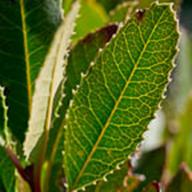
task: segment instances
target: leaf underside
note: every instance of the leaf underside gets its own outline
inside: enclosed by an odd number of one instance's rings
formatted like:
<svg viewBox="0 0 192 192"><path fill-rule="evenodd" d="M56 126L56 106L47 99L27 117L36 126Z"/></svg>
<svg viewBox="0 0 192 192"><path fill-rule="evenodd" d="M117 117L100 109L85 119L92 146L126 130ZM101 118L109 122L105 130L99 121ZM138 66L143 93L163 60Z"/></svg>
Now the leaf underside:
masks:
<svg viewBox="0 0 192 192"><path fill-rule="evenodd" d="M59 86L63 79L64 73L64 61L67 55L71 37L74 29L74 23L79 10L79 3L75 3L71 11L64 20L59 28L56 33L48 54L47 55L42 69L36 82L35 92L33 98L32 109L31 116L29 122L29 129L27 133L26 138L24 145L24 151L27 158L31 155L31 153L41 137L45 134L45 138L46 137L50 129L53 111L52 111L54 99L57 90Z"/></svg>
<svg viewBox="0 0 192 192"><path fill-rule="evenodd" d="M9 106L9 110L8 115L10 120L9 122L9 126L15 136L21 142L23 142L25 133L30 112L31 100L35 80L38 74L40 68L43 62L54 33L61 20L60 0L32 0L21 0L13 1L9 0L7 1L0 1L0 43L0 58L1 62L0 77L0 84L6 88L6 93Z"/></svg>
<svg viewBox="0 0 192 192"><path fill-rule="evenodd" d="M178 36L174 14L169 4L154 4L141 16L135 15L119 32L116 37L112 39L111 43L101 52L95 61L94 66L90 68L88 74L81 80L80 87L71 104L66 117L65 152L65 157L64 162L69 191L77 190L101 179L112 171L119 164L125 161L129 155L133 152L142 139L142 135L157 109L163 93L168 82L169 73L173 66L172 63L173 58L176 53L176 47Z"/></svg>

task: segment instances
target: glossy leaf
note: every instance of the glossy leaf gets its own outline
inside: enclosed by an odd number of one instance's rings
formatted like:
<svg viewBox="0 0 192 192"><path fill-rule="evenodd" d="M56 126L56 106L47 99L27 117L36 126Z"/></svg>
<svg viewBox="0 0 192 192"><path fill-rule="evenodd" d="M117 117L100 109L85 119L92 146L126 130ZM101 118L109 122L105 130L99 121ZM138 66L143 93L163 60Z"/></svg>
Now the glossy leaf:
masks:
<svg viewBox="0 0 192 192"><path fill-rule="evenodd" d="M62 23L57 32L55 36L51 47L47 56L46 57L44 65L36 82L35 92L33 97L31 117L29 123L29 130L26 136L26 139L24 145L24 151L27 158L29 157L32 151L36 145L43 134L47 135L51 125L53 103L56 92L59 86L62 81L64 73L64 60L67 55L70 39L74 29L74 24L77 14L79 10L79 3L75 3L71 11Z"/></svg>
<svg viewBox="0 0 192 192"><path fill-rule="evenodd" d="M142 15L142 17L134 16L119 32L116 37L112 39L109 45L102 50L89 69L86 75L81 79L80 86L70 105L66 118L65 151L64 167L69 187L69 191L77 190L103 178L120 163L124 162L142 140L142 136L154 114L157 109L163 93L168 82L168 77L172 66L172 61L175 54L178 36L174 14L169 4L163 4L159 5L155 3L151 8Z"/></svg>
<svg viewBox="0 0 192 192"><path fill-rule="evenodd" d="M43 1L35 0L21 0L13 1L10 0L6 1L0 1L0 41L0 58L1 62L0 77L0 84L6 88L6 94L8 98L9 108L8 115L10 120L9 122L9 126L15 136L22 142L23 142L26 129L27 129L27 122L29 117L31 105L31 101L35 79L43 62L54 33L61 19L60 0L41 0Z"/></svg>

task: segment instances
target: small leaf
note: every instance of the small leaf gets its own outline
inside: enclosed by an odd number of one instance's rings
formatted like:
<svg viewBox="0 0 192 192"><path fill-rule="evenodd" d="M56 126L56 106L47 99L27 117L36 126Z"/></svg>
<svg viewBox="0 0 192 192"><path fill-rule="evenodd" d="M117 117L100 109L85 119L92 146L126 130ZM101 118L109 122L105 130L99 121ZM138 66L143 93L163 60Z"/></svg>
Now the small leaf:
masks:
<svg viewBox="0 0 192 192"><path fill-rule="evenodd" d="M109 45L102 51L91 65L89 70L86 76L82 78L79 89L72 102L66 115L65 154L64 161L65 173L70 191L77 190L87 186L96 181L101 180L120 163L124 162L142 140L142 136L150 121L154 117L154 113L158 108L159 103L162 99L162 95L168 82L169 73L173 66L172 61L176 53L176 48L178 36L174 14L169 4L155 4L147 11L146 11L142 20L138 20L137 17L133 17L119 32L116 37L112 39Z"/></svg>
<svg viewBox="0 0 192 192"><path fill-rule="evenodd" d="M0 59L1 63L0 76L0 84L6 88L6 94L9 107L8 115L10 120L9 123L9 127L14 135L20 142L24 141L25 132L27 129L29 116L31 109L31 100L34 86L34 82L44 61L47 51L49 48L53 35L61 20L61 13L60 0L32 0L15 0L14 2L10 0L0 1L0 42Z"/></svg>
<svg viewBox="0 0 192 192"><path fill-rule="evenodd" d="M56 92L63 78L64 70L64 59L67 55L69 43L70 43L70 39L74 29L74 24L79 8L79 3L75 3L71 11L61 25L58 30L54 38L52 45L48 54L45 60L44 65L36 82L35 92L33 97L32 110L30 119L29 124L29 130L26 136L26 139L24 145L24 151L27 158L29 157L32 151L38 142L38 141L43 134L47 135L50 128L51 122L53 103Z"/></svg>

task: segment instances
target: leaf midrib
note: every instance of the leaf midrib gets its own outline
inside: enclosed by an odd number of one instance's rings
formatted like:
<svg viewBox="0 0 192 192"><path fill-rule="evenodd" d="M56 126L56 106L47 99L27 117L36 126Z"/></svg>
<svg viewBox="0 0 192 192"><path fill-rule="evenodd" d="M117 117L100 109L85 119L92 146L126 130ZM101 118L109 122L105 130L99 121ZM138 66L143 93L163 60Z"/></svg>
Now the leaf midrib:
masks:
<svg viewBox="0 0 192 192"><path fill-rule="evenodd" d="M87 158L81 170L76 178L75 182L74 183L74 187L77 184L86 168L92 157L96 150L98 145L103 137L105 133L105 132L110 124L112 118L118 107L121 100L131 81L133 76L134 76L135 72L137 69L141 59L149 43L151 38L159 23L164 14L165 10L163 12L157 21L153 28L153 29L150 34L148 38L148 39L144 45L143 49L140 54L128 79L122 91L119 96L117 101L114 106L111 113L108 118L96 142Z"/></svg>
<svg viewBox="0 0 192 192"><path fill-rule="evenodd" d="M28 99L28 103L29 107L28 109L29 111L29 115L31 111L32 97L31 83L30 66L30 62L29 58L30 54L29 55L28 38L27 32L26 19L24 3L24 0L20 0L20 7L21 17L22 27L23 41L24 55L26 70L27 89Z"/></svg>

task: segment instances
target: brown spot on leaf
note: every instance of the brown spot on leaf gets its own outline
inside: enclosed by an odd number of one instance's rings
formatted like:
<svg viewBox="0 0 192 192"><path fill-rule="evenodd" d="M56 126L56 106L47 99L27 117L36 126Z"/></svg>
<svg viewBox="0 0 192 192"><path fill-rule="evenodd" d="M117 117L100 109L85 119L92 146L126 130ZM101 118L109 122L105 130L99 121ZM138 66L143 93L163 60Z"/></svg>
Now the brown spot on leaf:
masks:
<svg viewBox="0 0 192 192"><path fill-rule="evenodd" d="M90 34L85 37L82 41L82 43L89 43L93 41L94 41L97 36L98 35L102 35L103 37L103 42L104 44L108 42L112 38L113 34L115 34L117 32L118 26L114 24L110 25L99 30L95 33Z"/></svg>
<svg viewBox="0 0 192 192"><path fill-rule="evenodd" d="M118 26L114 24L115 25L111 25L104 28L99 31L104 33L104 43L105 43L109 42L113 35L117 32Z"/></svg>
<svg viewBox="0 0 192 192"><path fill-rule="evenodd" d="M137 9L136 12L136 17L138 21L142 21L145 13L145 10L143 9Z"/></svg>

